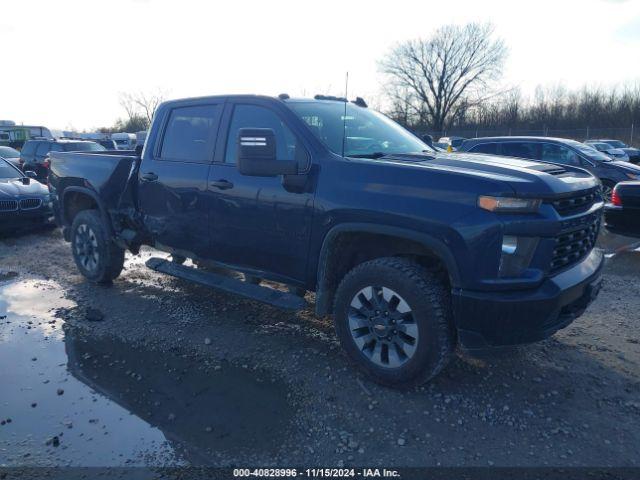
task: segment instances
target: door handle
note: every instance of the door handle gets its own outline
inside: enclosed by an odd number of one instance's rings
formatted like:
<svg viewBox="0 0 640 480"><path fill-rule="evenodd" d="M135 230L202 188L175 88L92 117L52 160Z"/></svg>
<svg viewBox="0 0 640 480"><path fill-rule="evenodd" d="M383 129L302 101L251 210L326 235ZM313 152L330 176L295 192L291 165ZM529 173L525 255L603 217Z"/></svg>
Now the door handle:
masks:
<svg viewBox="0 0 640 480"><path fill-rule="evenodd" d="M210 186L213 187L217 188L221 190L224 190L233 188L234 184L233 183L223 179L219 179L221 180L210 182Z"/></svg>
<svg viewBox="0 0 640 480"><path fill-rule="evenodd" d="M141 178L146 181L148 181L150 182L158 180L158 175L152 172L146 172L148 173L144 173Z"/></svg>

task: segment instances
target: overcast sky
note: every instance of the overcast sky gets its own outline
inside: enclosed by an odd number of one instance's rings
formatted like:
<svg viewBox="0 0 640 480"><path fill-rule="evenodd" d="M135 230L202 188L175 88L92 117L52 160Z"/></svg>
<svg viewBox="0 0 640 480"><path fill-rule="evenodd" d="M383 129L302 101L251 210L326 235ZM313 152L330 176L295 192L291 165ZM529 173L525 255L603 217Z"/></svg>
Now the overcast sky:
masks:
<svg viewBox="0 0 640 480"><path fill-rule="evenodd" d="M226 93L245 93L307 95L319 93L343 94L345 70L350 72L350 97L374 98L381 93L382 78L376 62L397 42L427 35L443 24L490 20L511 51L506 66L504 81L531 95L536 85L563 85L571 89L585 84L606 86L640 81L640 0L466 1L385 1L319 0L265 1L237 0L209 1L181 0L3 0L0 9L0 38L2 65L0 72L0 119L10 119L19 123L43 125L58 129L73 127L83 129L110 125L124 113L118 102L119 92L164 90L169 98Z"/></svg>

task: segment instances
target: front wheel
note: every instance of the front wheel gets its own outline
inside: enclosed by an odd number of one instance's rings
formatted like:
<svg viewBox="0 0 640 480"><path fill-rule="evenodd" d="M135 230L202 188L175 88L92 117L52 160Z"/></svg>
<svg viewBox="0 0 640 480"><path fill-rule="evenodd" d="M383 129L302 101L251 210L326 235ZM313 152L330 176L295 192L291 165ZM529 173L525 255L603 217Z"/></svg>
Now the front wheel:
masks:
<svg viewBox="0 0 640 480"><path fill-rule="evenodd" d="M343 347L351 359L374 380L385 385L400 386L423 383L435 377L447 364L455 345L452 321L450 294L443 281L420 265L407 259L390 257L372 260L359 265L346 275L337 290L334 308L336 332Z"/></svg>
<svg viewBox="0 0 640 480"><path fill-rule="evenodd" d="M79 270L88 280L98 283L107 284L119 276L123 268L124 260L124 250L116 245L112 240L102 219L99 212L95 210L83 210L75 216L71 229L71 243L74 260Z"/></svg>

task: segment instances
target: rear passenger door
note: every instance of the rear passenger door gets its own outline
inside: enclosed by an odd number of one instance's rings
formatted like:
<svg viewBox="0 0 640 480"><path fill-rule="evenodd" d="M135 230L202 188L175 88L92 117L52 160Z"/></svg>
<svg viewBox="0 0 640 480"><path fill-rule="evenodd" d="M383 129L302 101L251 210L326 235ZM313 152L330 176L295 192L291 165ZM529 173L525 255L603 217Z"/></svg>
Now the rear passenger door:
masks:
<svg viewBox="0 0 640 480"><path fill-rule="evenodd" d="M213 160L215 144L224 102L199 104L177 106L165 113L158 140L151 152L146 152L139 170L139 201L144 223L160 247L167 246L186 255L193 254L200 256L206 255L209 248L209 238L208 231L209 213L206 198L209 169Z"/></svg>

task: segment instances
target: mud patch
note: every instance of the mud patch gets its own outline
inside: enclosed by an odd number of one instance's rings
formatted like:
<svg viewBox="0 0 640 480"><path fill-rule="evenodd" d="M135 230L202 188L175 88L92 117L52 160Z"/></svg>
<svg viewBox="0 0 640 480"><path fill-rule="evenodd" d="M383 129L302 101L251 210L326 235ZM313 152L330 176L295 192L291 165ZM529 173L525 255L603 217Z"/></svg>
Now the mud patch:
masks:
<svg viewBox="0 0 640 480"><path fill-rule="evenodd" d="M89 332L72 327L56 316L56 312L78 312L77 304L63 298L61 286L52 281L26 279L0 285L0 386L0 449L3 453L2 464L10 466L41 466L56 465L89 466L214 464L217 456L230 453L276 451L279 444L270 440L285 434L294 410L288 403L287 389L276 379L254 371L167 352L157 351L105 337L95 337Z"/></svg>

